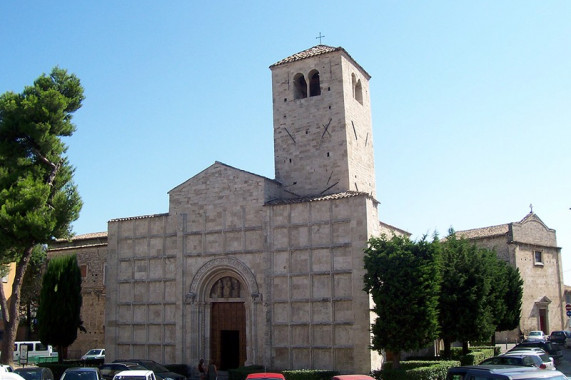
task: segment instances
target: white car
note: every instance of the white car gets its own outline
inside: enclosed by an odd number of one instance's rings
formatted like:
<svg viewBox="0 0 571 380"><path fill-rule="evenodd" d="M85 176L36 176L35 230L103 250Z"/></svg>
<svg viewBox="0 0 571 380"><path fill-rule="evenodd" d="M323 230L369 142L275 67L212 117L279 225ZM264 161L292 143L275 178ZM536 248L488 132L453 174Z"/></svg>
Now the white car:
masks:
<svg viewBox="0 0 571 380"><path fill-rule="evenodd" d="M538 356L541 360L545 366L545 369L551 370L555 370L556 369L553 358L546 354L548 353L529 350L513 350L515 351L510 351L503 355L509 356L510 354L515 355Z"/></svg>
<svg viewBox="0 0 571 380"><path fill-rule="evenodd" d="M527 339L529 341L545 341L547 340L547 336L545 335L543 331L532 331L528 334Z"/></svg>
<svg viewBox="0 0 571 380"><path fill-rule="evenodd" d="M105 349L99 348L95 349L92 349L82 356L81 359L82 361L97 360L104 360L105 358Z"/></svg>
<svg viewBox="0 0 571 380"><path fill-rule="evenodd" d="M118 373L114 375L113 380L157 380L153 371L149 370L126 370Z"/></svg>
<svg viewBox="0 0 571 380"><path fill-rule="evenodd" d="M14 372L14 370L12 366L5 364L0 364L0 372Z"/></svg>

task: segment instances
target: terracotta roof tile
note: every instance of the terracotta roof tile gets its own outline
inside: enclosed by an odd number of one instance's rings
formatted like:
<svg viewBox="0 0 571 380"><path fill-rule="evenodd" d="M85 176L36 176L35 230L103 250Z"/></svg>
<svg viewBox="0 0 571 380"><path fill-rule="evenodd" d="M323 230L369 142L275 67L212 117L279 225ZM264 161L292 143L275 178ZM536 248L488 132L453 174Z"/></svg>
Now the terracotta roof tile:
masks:
<svg viewBox="0 0 571 380"><path fill-rule="evenodd" d="M298 53L292 55L281 60L270 66L272 67L284 64L301 60L315 56L335 51L342 50L344 49L340 47L333 47L325 45L317 45Z"/></svg>
<svg viewBox="0 0 571 380"><path fill-rule="evenodd" d="M372 198L369 193L350 191L338 193L333 194L318 196L311 196L294 198L286 199L276 199L266 202L266 205L281 205L299 203L320 201L329 200L343 199L348 198L359 196L364 196Z"/></svg>
<svg viewBox="0 0 571 380"><path fill-rule="evenodd" d="M481 228L472 229L463 231L456 231L457 235L468 239L489 237L493 236L506 235L509 231L509 224L503 224L501 225L493 226Z"/></svg>

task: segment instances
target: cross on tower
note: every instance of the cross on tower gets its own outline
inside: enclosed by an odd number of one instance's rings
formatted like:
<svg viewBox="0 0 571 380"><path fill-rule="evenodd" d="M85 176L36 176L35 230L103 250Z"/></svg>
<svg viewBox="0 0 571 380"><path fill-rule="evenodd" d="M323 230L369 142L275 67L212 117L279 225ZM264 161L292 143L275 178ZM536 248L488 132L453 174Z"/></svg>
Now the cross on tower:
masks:
<svg viewBox="0 0 571 380"><path fill-rule="evenodd" d="M322 32L319 32L319 36L315 38L318 39L319 39L319 43L321 46L322 40L322 38L326 37L320 33Z"/></svg>

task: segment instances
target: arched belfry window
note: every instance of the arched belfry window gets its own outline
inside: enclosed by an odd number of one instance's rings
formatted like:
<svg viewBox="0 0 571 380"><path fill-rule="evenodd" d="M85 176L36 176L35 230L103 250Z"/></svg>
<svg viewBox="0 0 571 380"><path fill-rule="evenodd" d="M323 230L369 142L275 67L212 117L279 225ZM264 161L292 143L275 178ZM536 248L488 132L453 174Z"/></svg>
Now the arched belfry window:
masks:
<svg viewBox="0 0 571 380"><path fill-rule="evenodd" d="M358 101L360 104L364 104L363 103L362 87L360 79L356 78L355 74L351 74L352 80L352 90L354 99Z"/></svg>
<svg viewBox="0 0 571 380"><path fill-rule="evenodd" d="M316 96L321 95L321 91L320 82L319 72L316 70L314 70L309 73L310 85L310 97L312 96Z"/></svg>
<svg viewBox="0 0 571 380"><path fill-rule="evenodd" d="M361 104L363 104L363 100L362 85L360 79L358 79L356 84L355 87L355 99Z"/></svg>
<svg viewBox="0 0 571 380"><path fill-rule="evenodd" d="M299 73L294 76L294 99L302 99L307 97L307 83L303 75L304 74Z"/></svg>

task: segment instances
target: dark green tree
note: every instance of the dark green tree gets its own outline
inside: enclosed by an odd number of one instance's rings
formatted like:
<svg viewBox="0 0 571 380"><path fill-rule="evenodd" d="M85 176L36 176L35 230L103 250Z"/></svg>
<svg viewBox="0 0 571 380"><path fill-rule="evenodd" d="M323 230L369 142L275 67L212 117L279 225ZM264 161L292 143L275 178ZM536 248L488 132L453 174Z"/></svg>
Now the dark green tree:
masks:
<svg viewBox="0 0 571 380"><path fill-rule="evenodd" d="M40 301L37 315L39 337L42 343L52 345L58 349L60 363L62 363L64 350L76 340L78 331L82 326L80 314L82 304L81 287L81 273L77 261L76 255L57 256L49 260L47 268L43 278L42 289L40 295Z"/></svg>
<svg viewBox="0 0 571 380"><path fill-rule="evenodd" d="M490 301L492 283L497 265L497 258L495 252L484 248L480 248L465 238L458 238L452 229L442 245L442 277L440 301L439 307L440 335L444 343L444 357L450 357L451 342L458 341L463 342L463 353L468 354L468 341L481 341L489 338L495 330L494 318Z"/></svg>
<svg viewBox="0 0 571 380"><path fill-rule="evenodd" d="M373 310L377 316L372 328L372 348L378 351L385 349L395 353L394 366L398 368L402 351L416 350L426 347L438 336L438 300L440 277L439 273L440 255L440 245L436 238L431 243L424 238L417 242L411 241L408 237L394 236L389 240L384 235L380 238L371 238L365 251L364 261L366 273L364 279L365 285L364 290L371 294L374 303Z"/></svg>
<svg viewBox="0 0 571 380"><path fill-rule="evenodd" d="M34 251L24 277L21 290L20 319L20 324L26 326L26 340L36 340L37 328L34 322L39 303L39 296L41 291L43 274L45 269L46 259L46 246L38 245Z"/></svg>
<svg viewBox="0 0 571 380"><path fill-rule="evenodd" d="M83 98L83 90L78 78L62 69L54 68L49 75L42 75L20 93L6 92L0 96L0 227L0 264L16 263L13 285L9 295L0 286L0 304L4 326L0 359L1 363L11 363L14 343L19 320L20 293L24 275L36 246L48 243L54 239L70 237L71 233L71 223L78 218L82 203L72 179L74 170L65 156L67 148L62 139L72 135L75 129L71 121L73 113L80 108Z"/></svg>
<svg viewBox="0 0 571 380"><path fill-rule="evenodd" d="M505 307L504 312L495 319L496 331L506 331L515 329L519 327L521 313L523 292L523 280L520 274L519 269L514 267L503 261L501 261L502 269L499 273L505 280L506 285L502 300L501 301Z"/></svg>

